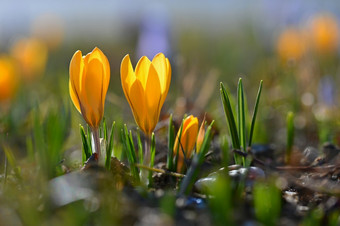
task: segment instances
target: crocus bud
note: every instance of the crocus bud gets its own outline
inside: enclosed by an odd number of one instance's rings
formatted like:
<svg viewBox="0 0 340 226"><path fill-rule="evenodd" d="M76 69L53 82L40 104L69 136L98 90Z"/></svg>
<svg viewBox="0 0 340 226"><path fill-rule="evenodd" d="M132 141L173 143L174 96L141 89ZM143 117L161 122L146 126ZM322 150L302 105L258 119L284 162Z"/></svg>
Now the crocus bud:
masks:
<svg viewBox="0 0 340 226"><path fill-rule="evenodd" d="M83 56L80 50L76 51L71 60L69 71L70 76L69 83L69 89L71 98L76 108L82 115L85 120L92 129L97 129L103 116L105 99L109 84L110 78L110 66L106 57L100 49L96 47L93 51L85 56Z"/></svg>

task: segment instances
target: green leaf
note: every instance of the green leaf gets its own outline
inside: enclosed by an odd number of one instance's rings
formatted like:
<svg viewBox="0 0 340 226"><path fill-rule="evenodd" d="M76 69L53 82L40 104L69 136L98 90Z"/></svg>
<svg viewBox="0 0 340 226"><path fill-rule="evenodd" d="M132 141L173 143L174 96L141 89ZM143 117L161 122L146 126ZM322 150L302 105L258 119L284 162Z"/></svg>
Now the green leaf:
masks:
<svg viewBox="0 0 340 226"><path fill-rule="evenodd" d="M107 119L103 118L103 128L104 136L103 136L105 141L108 141L107 137L108 138L107 136L108 132L107 127L106 120Z"/></svg>
<svg viewBox="0 0 340 226"><path fill-rule="evenodd" d="M138 152L139 162L142 166L144 162L143 150L143 147L140 136L140 131L138 127L137 128L137 140Z"/></svg>
<svg viewBox="0 0 340 226"><path fill-rule="evenodd" d="M261 182L259 182L255 183L253 191L254 202L255 214L257 219L264 225L277 225L277 221L280 215L281 207L281 194L280 190L276 187L274 182L267 183Z"/></svg>
<svg viewBox="0 0 340 226"><path fill-rule="evenodd" d="M82 147L83 152L81 153L83 153L82 158L82 163L84 164L87 160L87 159L91 157L92 153L92 152L89 146L85 133L84 129L82 125L79 125L81 137L82 143L83 144Z"/></svg>
<svg viewBox="0 0 340 226"><path fill-rule="evenodd" d="M246 131L245 112L244 94L243 89L242 78L240 78L238 84L237 96L238 102L237 108L238 118L238 128L240 143L241 147L241 151L245 152L246 150Z"/></svg>
<svg viewBox="0 0 340 226"><path fill-rule="evenodd" d="M136 162L135 151L133 145L133 143L131 143L130 136L127 129L126 125L125 124L123 128L121 131L121 138L123 142L124 149L130 165L130 168L132 175L135 179L137 183L140 181L139 173L137 168L135 164Z"/></svg>
<svg viewBox="0 0 340 226"><path fill-rule="evenodd" d="M176 137L178 139L178 143L176 151L175 161L175 165L174 163L172 171L176 171L177 169L178 162L179 156L180 142L182 134L183 129L184 119L182 121L178 138Z"/></svg>
<svg viewBox="0 0 340 226"><path fill-rule="evenodd" d="M288 112L286 121L287 127L287 143L286 158L286 162L289 163L294 142L294 113L292 112Z"/></svg>
<svg viewBox="0 0 340 226"><path fill-rule="evenodd" d="M88 125L87 128L87 136L86 136L87 138L87 142L91 151L90 150L91 155L93 153L92 146L92 134L90 129Z"/></svg>
<svg viewBox="0 0 340 226"><path fill-rule="evenodd" d="M256 118L258 110L259 103L261 95L262 90L262 86L263 82L261 79L257 95L256 100L254 107L252 119L251 124L249 137L249 141L248 146L251 147L252 143L252 141L255 125Z"/></svg>
<svg viewBox="0 0 340 226"><path fill-rule="evenodd" d="M150 168L153 168L154 167L155 153L155 137L154 133L152 133L151 138L150 155L151 155L150 158ZM149 171L148 179L149 183L148 186L151 187L152 187L153 183L152 176L152 171Z"/></svg>
<svg viewBox="0 0 340 226"><path fill-rule="evenodd" d="M229 130L231 137L233 149L240 149L240 143L237 130L233 112L231 107L229 97L225 88L222 82L220 84L220 91L222 103L225 115L226 118L229 126ZM236 154L234 154L235 163L238 164L242 164L244 160L244 158Z"/></svg>
<svg viewBox="0 0 340 226"><path fill-rule="evenodd" d="M106 151L105 168L109 170L110 170L111 164L111 158L113 150L113 143L115 127L115 120L112 124L110 132L110 137L108 142L106 139L108 146L107 144ZM104 135L107 134L107 129L105 128L106 133L105 132ZM105 124L106 126L106 123Z"/></svg>
<svg viewBox="0 0 340 226"><path fill-rule="evenodd" d="M9 164L13 169L16 177L19 179L21 179L21 176L20 169L17 165L17 163L12 151L11 150L9 147L5 146L4 145L3 149L5 153L5 157L6 157ZM5 175L6 179L7 177L7 175ZM7 174L7 172L5 173Z"/></svg>
<svg viewBox="0 0 340 226"><path fill-rule="evenodd" d="M167 167L171 172L173 169L173 150L174 146L175 138L174 128L172 118L172 116L173 118L172 113L169 118L168 136L168 148L167 163Z"/></svg>

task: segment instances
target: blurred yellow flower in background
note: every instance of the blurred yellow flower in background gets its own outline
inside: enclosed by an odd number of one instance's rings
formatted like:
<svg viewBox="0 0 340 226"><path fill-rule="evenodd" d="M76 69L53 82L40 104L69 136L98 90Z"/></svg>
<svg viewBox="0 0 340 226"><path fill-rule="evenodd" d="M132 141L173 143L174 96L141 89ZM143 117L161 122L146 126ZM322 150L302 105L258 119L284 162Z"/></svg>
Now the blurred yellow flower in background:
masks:
<svg viewBox="0 0 340 226"><path fill-rule="evenodd" d="M93 51L84 56L80 50L76 51L71 60L69 70L70 77L69 80L69 90L71 98L76 108L82 115L91 128L92 129L97 129L102 119L104 112L105 99L110 80L110 66L108 60L101 50L96 47Z"/></svg>
<svg viewBox="0 0 340 226"><path fill-rule="evenodd" d="M178 132L175 141L174 150L174 156L176 156L177 154L177 150L179 151L178 156L177 171L177 172L181 172L183 167L184 160L184 156L183 153L185 153L185 158L190 158L193 152L196 143L198 132L198 119L192 115L191 115L187 117L186 117L183 122L182 130L180 142L179 143L180 129Z"/></svg>
<svg viewBox="0 0 340 226"><path fill-rule="evenodd" d="M132 110L136 122L142 131L148 136L150 136L156 125L158 123L160 112L168 92L171 79L171 67L168 59L162 53L158 53L151 62L145 55L138 62L135 71L132 66L129 55L126 55L123 59L121 65L121 76L122 88Z"/></svg>
<svg viewBox="0 0 340 226"><path fill-rule="evenodd" d="M24 80L29 82L35 80L36 78L41 76L45 69L48 56L48 50L45 44L41 42L36 39L21 39L14 43L10 51L12 56L17 62Z"/></svg>
<svg viewBox="0 0 340 226"><path fill-rule="evenodd" d="M9 101L15 96L18 86L19 81L16 74L15 65L13 61L10 57L3 55L1 56L0 57L0 102L4 102Z"/></svg>
<svg viewBox="0 0 340 226"><path fill-rule="evenodd" d="M306 40L303 33L300 31L296 29L292 28L288 28L281 33L277 41L277 46L276 46L278 54L281 59L285 61L298 60L303 56L306 50Z"/></svg>
<svg viewBox="0 0 340 226"><path fill-rule="evenodd" d="M311 44L312 46L317 52L322 53L329 53L337 51L338 44L339 40L339 30L338 25L336 20L332 15L328 14L322 14L315 17L311 20L310 29L310 34Z"/></svg>

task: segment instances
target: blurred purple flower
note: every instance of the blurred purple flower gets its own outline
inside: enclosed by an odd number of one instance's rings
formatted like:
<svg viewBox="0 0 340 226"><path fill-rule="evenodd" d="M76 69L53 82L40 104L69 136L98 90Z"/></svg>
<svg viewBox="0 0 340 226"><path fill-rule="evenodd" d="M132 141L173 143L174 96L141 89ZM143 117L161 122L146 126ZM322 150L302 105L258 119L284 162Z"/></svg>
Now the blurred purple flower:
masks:
<svg viewBox="0 0 340 226"><path fill-rule="evenodd" d="M319 101L324 104L331 107L332 106L335 104L335 99L334 101L335 93L334 84L335 82L333 78L331 76L327 75L323 77L322 77L319 84Z"/></svg>
<svg viewBox="0 0 340 226"><path fill-rule="evenodd" d="M142 20L140 26L140 32L138 41L137 46L137 53L138 57L146 56L151 60L156 54L160 52L164 53L164 55L169 56L171 55L170 44L169 40L170 32L170 23L168 15L169 15L167 10L164 5L159 4L151 7L146 10L144 15L142 16Z"/></svg>

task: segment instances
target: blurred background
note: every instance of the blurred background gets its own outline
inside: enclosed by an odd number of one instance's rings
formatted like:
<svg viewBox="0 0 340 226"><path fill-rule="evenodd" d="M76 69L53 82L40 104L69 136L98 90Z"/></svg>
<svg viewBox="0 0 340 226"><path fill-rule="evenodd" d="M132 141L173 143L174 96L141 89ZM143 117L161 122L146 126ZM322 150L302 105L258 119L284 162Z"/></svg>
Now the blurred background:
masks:
<svg viewBox="0 0 340 226"><path fill-rule="evenodd" d="M296 146L302 148L308 145L319 145L328 140L340 144L339 116L339 93L337 86L340 82L339 44L340 6L337 1L297 0L275 1L268 0L254 1L219 0L211 1L146 1L120 0L114 1L104 0L95 2L86 0L32 1L15 0L0 2L0 133L4 141L18 150L26 146L26 138L32 129L32 110L38 108L42 118L50 111L59 112L62 107L68 109L72 117L72 124L66 149L76 146L77 151L81 148L78 124L85 124L80 115L72 105L68 91L68 69L70 60L74 52L79 49L84 55L97 46L107 55L111 66L111 79L105 107L105 117L110 123L113 119L119 124L127 123L131 127L135 127L132 114L122 91L120 80L120 63L125 54L130 54L134 65L142 55L147 55L151 60L156 53L163 52L169 59L172 65L173 77L161 120L169 113L173 113L175 118L181 119L185 113L203 117L206 112L211 119L215 119L217 128L223 132L227 132L227 125L224 117L219 95L219 82L223 82L228 88L230 93L235 96L238 77L243 78L248 105L251 114L260 80L264 80L264 85L256 127L254 142L263 144L274 143L283 150L286 140L286 116L289 111L295 112Z"/></svg>

